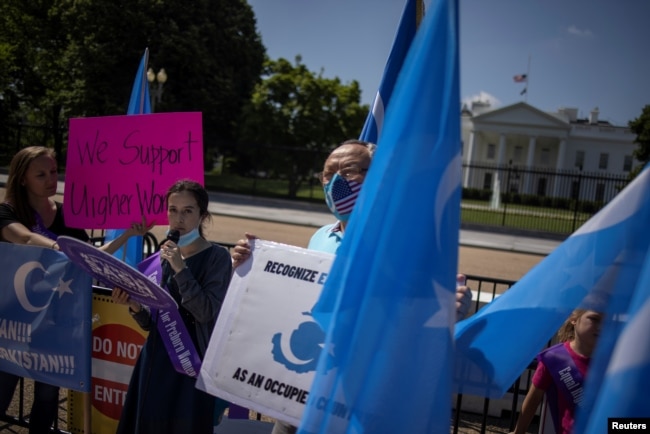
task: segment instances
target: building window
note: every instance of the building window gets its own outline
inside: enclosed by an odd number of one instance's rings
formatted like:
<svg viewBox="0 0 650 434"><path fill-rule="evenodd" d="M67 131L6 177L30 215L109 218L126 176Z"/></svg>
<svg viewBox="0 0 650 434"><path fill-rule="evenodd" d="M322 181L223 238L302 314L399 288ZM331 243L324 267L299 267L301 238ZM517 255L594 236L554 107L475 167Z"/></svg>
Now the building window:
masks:
<svg viewBox="0 0 650 434"><path fill-rule="evenodd" d="M632 168L633 158L631 155L626 155L624 158L623 171L627 172L631 171Z"/></svg>
<svg viewBox="0 0 650 434"><path fill-rule="evenodd" d="M484 176L483 190L491 190L493 186L492 185L493 174L491 173L485 173Z"/></svg>
<svg viewBox="0 0 650 434"><path fill-rule="evenodd" d="M513 160L516 162L522 162L523 152L523 147L521 146L515 146L514 151Z"/></svg>
<svg viewBox="0 0 650 434"><path fill-rule="evenodd" d="M487 151L487 159L490 160L494 160L496 155L496 145L494 144L488 144Z"/></svg>
<svg viewBox="0 0 650 434"><path fill-rule="evenodd" d="M548 166L550 163L550 150L547 148L542 148L541 151L541 155L540 159L541 165L546 166Z"/></svg>
<svg viewBox="0 0 650 434"><path fill-rule="evenodd" d="M601 153L599 159L599 169L606 170L608 166L608 154L606 153Z"/></svg>
<svg viewBox="0 0 650 434"><path fill-rule="evenodd" d="M584 167L585 153L584 151L578 150L580 151L576 151L575 160L574 166L577 167L581 168Z"/></svg>

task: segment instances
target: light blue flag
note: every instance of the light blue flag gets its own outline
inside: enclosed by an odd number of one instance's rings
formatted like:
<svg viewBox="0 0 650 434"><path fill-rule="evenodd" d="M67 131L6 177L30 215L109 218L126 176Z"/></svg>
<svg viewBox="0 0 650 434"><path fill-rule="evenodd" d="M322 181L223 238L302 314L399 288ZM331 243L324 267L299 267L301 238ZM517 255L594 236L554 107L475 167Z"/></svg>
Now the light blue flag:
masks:
<svg viewBox="0 0 650 434"><path fill-rule="evenodd" d="M448 433L451 414L451 365L453 354L453 325L455 321L455 293L460 213L461 157L460 153L458 39L458 5L456 0L436 0L423 21L404 66L404 71L396 86L381 141L320 298L312 313L326 332L326 339L300 428L300 433ZM329 370L332 355L335 366Z"/></svg>
<svg viewBox="0 0 650 434"><path fill-rule="evenodd" d="M0 291L0 371L83 392L90 392L91 364L91 304L92 294L91 277L80 268L74 265L63 253L44 248L0 242L0 272L3 277L3 285Z"/></svg>
<svg viewBox="0 0 650 434"><path fill-rule="evenodd" d="M501 397L552 337L574 309L580 307L592 310L611 312L615 305L626 304L613 292L619 288L635 288L650 241L648 226L650 219L650 170L646 169L608 204L505 293L472 316L457 325L456 342L455 382L459 392L495 398Z"/></svg>
<svg viewBox="0 0 650 434"><path fill-rule="evenodd" d="M390 53L385 66L384 73L370 111L365 122L359 139L377 144L384 120L384 113L387 108L393 92L394 88L408 52L417 30L417 3L423 0L407 0Z"/></svg>
<svg viewBox="0 0 650 434"><path fill-rule="evenodd" d="M142 114L151 114L151 103L148 83L146 75L148 60L148 49L146 49L138 68L134 82L127 112L127 115ZM143 240L141 236L134 236L129 239L126 244L118 249L113 255L123 260L130 265L134 266L142 261ZM111 229L106 231L105 238L106 242L113 240L121 235L124 231L120 229Z"/></svg>
<svg viewBox="0 0 650 434"><path fill-rule="evenodd" d="M650 401L647 395L650 388L650 339L648 335L650 328L650 250L649 248L637 285L632 287L619 287L614 295L617 300L609 305L608 313L610 318L601 334L587 377L584 401L578 411L575 432L588 433L601 433L607 431L608 417L617 418L650 417ZM629 308L623 310L625 304Z"/></svg>

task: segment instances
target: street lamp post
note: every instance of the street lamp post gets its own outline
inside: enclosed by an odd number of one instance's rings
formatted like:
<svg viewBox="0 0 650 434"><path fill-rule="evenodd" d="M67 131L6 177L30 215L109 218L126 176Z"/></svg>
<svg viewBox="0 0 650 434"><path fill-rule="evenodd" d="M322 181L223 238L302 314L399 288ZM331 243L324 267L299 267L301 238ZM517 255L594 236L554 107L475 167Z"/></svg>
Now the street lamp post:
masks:
<svg viewBox="0 0 650 434"><path fill-rule="evenodd" d="M151 67L147 71L147 81L153 85L155 81L157 86L152 86L151 91L151 111L155 113L155 107L156 103L160 103L162 98L163 91L164 85L168 77L166 73L164 67L160 69L156 75Z"/></svg>

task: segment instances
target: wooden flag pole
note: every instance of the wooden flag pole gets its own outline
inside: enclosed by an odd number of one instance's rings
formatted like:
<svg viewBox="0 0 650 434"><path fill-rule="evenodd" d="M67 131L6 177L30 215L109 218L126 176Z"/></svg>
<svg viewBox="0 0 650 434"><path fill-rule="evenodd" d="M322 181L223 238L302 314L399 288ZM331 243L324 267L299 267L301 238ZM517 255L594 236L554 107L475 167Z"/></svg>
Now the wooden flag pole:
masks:
<svg viewBox="0 0 650 434"><path fill-rule="evenodd" d="M92 434L91 411L91 392L85 392L81 395L83 395L83 401L84 423L83 429L85 434Z"/></svg>

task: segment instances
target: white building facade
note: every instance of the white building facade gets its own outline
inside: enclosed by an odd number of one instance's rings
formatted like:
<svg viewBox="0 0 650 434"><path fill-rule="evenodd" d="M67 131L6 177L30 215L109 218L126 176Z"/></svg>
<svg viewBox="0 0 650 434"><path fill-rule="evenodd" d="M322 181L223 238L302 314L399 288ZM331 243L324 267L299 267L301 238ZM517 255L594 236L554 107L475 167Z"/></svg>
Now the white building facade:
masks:
<svg viewBox="0 0 650 434"><path fill-rule="evenodd" d="M569 197L576 194L575 180L568 176L554 176L560 174L578 173L593 177L604 176L626 176L638 162L631 156L637 146L634 142L636 136L626 127L619 127L598 119L598 109L593 109L588 119L578 119L576 108L563 108L554 113L544 112L524 102L492 110L488 103L474 102L470 111L464 106L461 118L463 149L463 188L492 189L496 179L504 177L504 169L517 168L517 176L499 179L502 192L559 197ZM613 184L599 184L592 192L578 192L582 199L608 201L619 191Z"/></svg>

